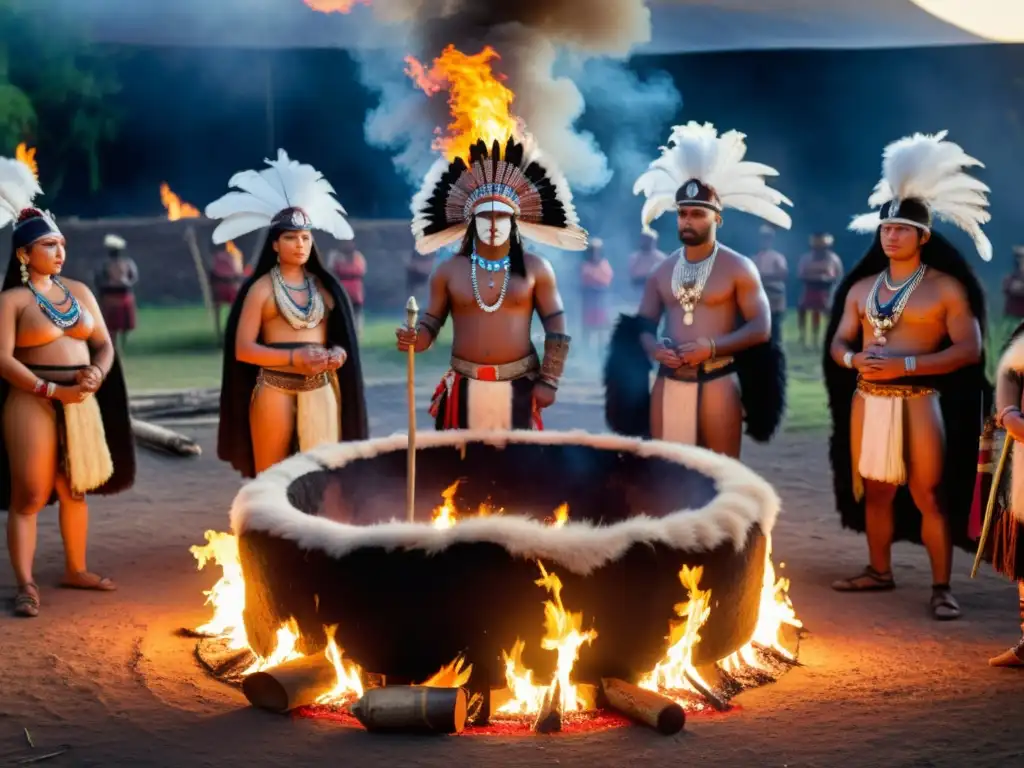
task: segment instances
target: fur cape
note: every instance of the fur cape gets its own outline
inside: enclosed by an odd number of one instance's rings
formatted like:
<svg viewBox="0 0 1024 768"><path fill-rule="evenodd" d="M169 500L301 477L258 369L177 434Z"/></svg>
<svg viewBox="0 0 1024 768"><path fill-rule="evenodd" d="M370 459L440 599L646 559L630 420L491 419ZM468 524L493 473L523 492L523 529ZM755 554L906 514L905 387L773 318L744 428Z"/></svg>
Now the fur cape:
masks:
<svg viewBox="0 0 1024 768"><path fill-rule="evenodd" d="M135 443L131 428L127 390L120 361L115 351L112 367L95 396L101 412L104 430L114 469L112 476L99 488L89 492L89 495L113 495L133 487L136 471ZM10 463L6 446L0 437L0 510L8 510L10 506L11 488ZM19 262L12 252L1 290L5 291L21 287ZM3 430L3 408L10 385L0 377L0 436ZM48 500L52 505L56 500L55 491Z"/></svg>
<svg viewBox="0 0 1024 768"><path fill-rule="evenodd" d="M991 410L993 390L985 375L984 341L987 331L984 291L968 262L945 237L935 231L920 252L923 263L952 277L963 285L973 314L979 322L983 340L982 357L978 363L941 376L929 377L927 383L939 390L946 440L946 452L943 490L953 543L960 548L974 553L976 545L968 535L968 523L977 470L978 442L984 419ZM857 373L834 362L829 350L839 325L848 293L855 283L867 277L879 275L888 265L888 259L881 248L880 235L876 235L870 250L846 276L836 290L833 306L839 310L831 315L825 338L823 367L832 427L829 449L836 503L843 527L859 532L865 532L865 500L857 501L854 496L850 433L852 401L856 390ZM898 490L894 503L894 541L921 543L921 515L905 485ZM853 346L860 348L863 339L858 338Z"/></svg>
<svg viewBox="0 0 1024 768"><path fill-rule="evenodd" d="M276 252L272 249L273 237L265 239L260 258L252 276L242 285L232 306L225 328L217 453L220 459L229 463L247 479L255 476L254 458L249 418L250 403L260 367L238 361L235 355L235 342L242 306L254 282L270 271L277 262ZM334 301L334 307L327 316L327 345L344 347L348 354L346 362L337 372L341 398L341 440L364 440L368 435L368 420L365 401L364 386L355 322L351 302L343 287L323 266L315 243L306 268L319 279Z"/></svg>
<svg viewBox="0 0 1024 768"><path fill-rule="evenodd" d="M622 314L619 318L610 340L609 351L604 370L606 424L611 430L624 435L650 439L650 375L653 365L643 348L640 338L649 321L638 316ZM785 354L777 342L766 342L737 353L735 357L747 434L757 442L768 443L777 431L785 412L787 379Z"/></svg>

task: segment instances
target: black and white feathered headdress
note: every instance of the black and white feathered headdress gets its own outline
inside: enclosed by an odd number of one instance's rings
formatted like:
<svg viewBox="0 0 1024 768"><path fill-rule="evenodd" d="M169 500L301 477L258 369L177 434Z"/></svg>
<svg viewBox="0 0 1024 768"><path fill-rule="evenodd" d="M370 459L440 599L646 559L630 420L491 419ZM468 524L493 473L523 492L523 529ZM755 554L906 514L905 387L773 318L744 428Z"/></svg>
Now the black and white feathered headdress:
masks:
<svg viewBox="0 0 1024 768"><path fill-rule="evenodd" d="M685 125L673 127L667 146L661 147L662 153L634 183L633 194L643 193L647 198L641 213L642 225L645 232L651 231L651 223L667 211L689 206L703 207L720 213L725 208L732 208L758 216L783 229L789 229L792 223L789 215L778 206L782 204L793 205L787 197L767 185L765 178L779 175L775 169L763 164L744 160L747 149L744 134L734 130L719 135L713 124L691 121Z"/></svg>
<svg viewBox="0 0 1024 768"><path fill-rule="evenodd" d="M60 232L51 214L32 207L33 200L43 192L32 168L19 159L0 157L0 229L13 222L12 244L15 249L26 247L42 237Z"/></svg>
<svg viewBox="0 0 1024 768"><path fill-rule="evenodd" d="M519 229L523 236L536 242L567 250L584 250L587 245L587 232L580 227L569 187L561 172L540 152L531 136L526 133L521 140L510 138L503 149L496 139L489 149L482 139L470 147L468 164L461 156L451 161L440 159L432 167L412 202L412 229L418 253L429 254L464 237L476 213L487 212L508 213L515 217Z"/></svg>
<svg viewBox="0 0 1024 768"><path fill-rule="evenodd" d="M947 130L933 135L917 134L897 140L886 147L883 154L882 175L868 201L869 206L881 206L877 211L856 216L849 225L850 230L862 233L874 232L882 223L902 223L930 232L933 216L946 221L969 233L982 259L988 262L992 257L992 245L980 227L992 218L986 209L989 204L986 195L990 187L963 171L971 166L984 167L980 161L966 154L960 146L945 139Z"/></svg>
<svg viewBox="0 0 1024 768"><path fill-rule="evenodd" d="M301 230L320 229L340 240L352 240L354 233L346 218L346 211L334 196L334 189L321 173L311 166L290 159L284 149L279 149L277 161L264 159L269 167L260 171L249 170L236 173L229 181L229 186L242 191L231 191L206 207L205 214L208 218L222 220L211 235L214 244L221 244L253 231L267 227L280 230Z"/></svg>

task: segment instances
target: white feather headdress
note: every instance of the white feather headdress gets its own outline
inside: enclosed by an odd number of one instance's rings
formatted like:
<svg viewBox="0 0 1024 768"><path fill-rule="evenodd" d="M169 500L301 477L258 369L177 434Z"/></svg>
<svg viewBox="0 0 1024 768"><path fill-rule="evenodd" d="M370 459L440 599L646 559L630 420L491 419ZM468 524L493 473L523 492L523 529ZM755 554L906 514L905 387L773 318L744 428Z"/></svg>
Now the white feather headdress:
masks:
<svg viewBox="0 0 1024 768"><path fill-rule="evenodd" d="M790 216L780 208L780 204L793 205L789 199L766 183L766 177L779 176L773 167L743 159L746 153L745 134L733 130L719 135L713 124L691 121L685 125L673 127L667 146L661 147L662 153L634 183L633 194L643 193L647 198L641 213L643 231L651 232L650 224L661 215L677 207L677 192L692 179L711 189L722 207L733 208L762 218L783 229L790 229L792 222Z"/></svg>
<svg viewBox="0 0 1024 768"><path fill-rule="evenodd" d="M17 220L20 214L24 209L32 207L32 203L35 197L42 194L42 190L31 168L20 160L0 156L0 229Z"/></svg>
<svg viewBox="0 0 1024 768"><path fill-rule="evenodd" d="M245 234L268 226L277 214L289 208L299 208L305 212L314 228L327 232L339 240L354 239L354 233L346 218L346 211L334 196L334 189L321 173L311 166L290 159L284 149L279 149L277 160L264 159L269 167L260 171L249 170L236 173L229 181L229 186L242 191L232 191L205 207L205 215L209 218L222 220L212 234L214 244L221 244Z"/></svg>
<svg viewBox="0 0 1024 768"><path fill-rule="evenodd" d="M868 201L868 206L879 206L881 210L856 216L849 225L850 230L863 233L874 232L884 220L909 224L929 231L931 222L910 217L901 207L905 201L916 201L926 207L928 215L947 221L968 233L972 238L982 259L988 262L992 257L992 245L980 227L992 218L987 210L989 186L965 173L965 167L985 167L980 161L966 154L960 146L945 139L947 130L933 135L917 133L889 144L883 152L882 175Z"/></svg>

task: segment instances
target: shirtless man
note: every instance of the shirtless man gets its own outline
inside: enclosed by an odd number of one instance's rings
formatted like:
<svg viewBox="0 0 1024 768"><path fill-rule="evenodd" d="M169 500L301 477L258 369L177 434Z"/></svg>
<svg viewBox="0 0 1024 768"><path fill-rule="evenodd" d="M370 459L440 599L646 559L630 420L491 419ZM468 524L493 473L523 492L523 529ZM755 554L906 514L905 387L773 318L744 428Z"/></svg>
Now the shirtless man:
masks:
<svg viewBox="0 0 1024 768"><path fill-rule="evenodd" d="M830 325L825 370L833 419L832 457L837 501L844 525L867 533L870 565L858 575L832 583L837 591L889 590L895 587L891 566L891 543L908 539L925 545L932 567L931 615L938 620L958 619L961 611L949 588L953 543L972 551L967 525L977 461L976 440L980 429L985 386L983 359L984 301L982 290L963 258L947 240L932 230L933 218L955 213L961 223L966 209L975 217L969 229L984 256L992 253L979 225L988 220L987 202L974 181L949 161L966 156L958 146L943 140L944 134L900 140L886 149L882 189L889 190L887 196L873 195L870 202L882 210L856 218L850 226L856 231L878 231L871 249L839 288L842 316ZM972 189L978 202L973 206L961 202ZM953 168L944 177L935 179L934 168Z"/></svg>
<svg viewBox="0 0 1024 768"><path fill-rule="evenodd" d="M231 463L244 477L252 477L298 451L306 451L324 443L367 438L368 428L355 324L349 298L324 266L312 236L312 228L323 229L339 239L351 239L354 235L328 185L308 183L317 171L289 160L283 149L270 168L257 173L272 183L248 181L243 192L233 191L206 207L206 217L223 220L212 235L217 244L266 225L270 228L252 278L243 285L229 315L225 336L218 457Z"/></svg>
<svg viewBox="0 0 1024 768"><path fill-rule="evenodd" d="M764 354L772 347L769 304L753 262L718 242L717 231L733 194L756 194L764 204L756 211L783 228L790 225L789 215L776 206L789 200L763 183L761 167L742 162L743 152L731 149L743 136L732 131L719 137L712 127L693 124L675 128L670 146L633 188L647 194L642 219L646 228L659 213L675 208L682 247L649 275L636 319L621 321L606 371L609 422L626 407L616 402L625 390L635 391L638 385L623 384L622 379L648 375L649 365L639 368L623 337L636 332L646 358L659 364L658 375L650 396L649 429L653 438L703 447L736 458L740 453L744 414L767 423L767 430L750 428L767 440L781 418L784 377L782 355ZM720 175L700 179L695 173L712 163L701 163L701 153L710 151L739 158L734 167L720 169ZM748 370L758 378L757 388L745 381L739 357L759 349L759 363ZM763 402L755 404L747 398L757 389ZM664 335L658 339L658 327L664 317ZM672 177L664 171L669 166L676 171ZM760 192L749 193L759 182ZM629 431L613 424L615 431Z"/></svg>
<svg viewBox="0 0 1024 768"><path fill-rule="evenodd" d="M638 302L642 295L648 276L668 257L657 246L657 235L653 232L642 232L639 249L631 254L629 258L629 275L630 285Z"/></svg>
<svg viewBox="0 0 1024 768"><path fill-rule="evenodd" d="M100 304L105 323L116 348L123 353L128 333L134 329L136 324L136 306L134 294L134 288L139 278L138 268L134 261L123 253L127 242L117 234L107 234L103 244L108 251L109 259L99 271L97 279Z"/></svg>
<svg viewBox="0 0 1024 768"><path fill-rule="evenodd" d="M412 345L418 353L429 349L449 314L454 325L450 368L436 390L430 409L437 429L473 429L496 430L543 428L541 410L554 404L569 348L563 305L550 262L523 249L522 236L562 249L585 250L588 236L578 225L569 190L546 159L523 162L532 152L532 137L521 140L513 138L503 148L495 141L490 148L481 140L471 147L469 159L439 160L413 202L413 231L419 253L430 253L462 238L458 254L439 264L430 278L430 302L416 329L401 327L396 330L398 350L405 351ZM481 181L496 157L512 165L532 164L530 177L524 172L510 174L515 183L505 186ZM531 340L531 324L535 312L540 316L546 335L543 360L539 359ZM540 196L552 184L558 194ZM467 201L457 206L451 202L453 198Z"/></svg>
<svg viewBox="0 0 1024 768"><path fill-rule="evenodd" d="M810 251L802 256L798 265L798 277L802 284L802 290L798 308L798 322L800 343L803 348L817 347L820 334L821 318L830 314L835 286L843 276L843 267L841 259L831 249L834 239L832 235L827 233L817 233L810 238ZM807 321L810 315L811 341L807 338Z"/></svg>
<svg viewBox="0 0 1024 768"><path fill-rule="evenodd" d="M753 260L761 279L768 300L771 317L771 333L773 342L782 345L782 332L787 306L786 284L788 276L788 264L785 256L774 249L775 231L770 225L766 224L759 229L759 249Z"/></svg>

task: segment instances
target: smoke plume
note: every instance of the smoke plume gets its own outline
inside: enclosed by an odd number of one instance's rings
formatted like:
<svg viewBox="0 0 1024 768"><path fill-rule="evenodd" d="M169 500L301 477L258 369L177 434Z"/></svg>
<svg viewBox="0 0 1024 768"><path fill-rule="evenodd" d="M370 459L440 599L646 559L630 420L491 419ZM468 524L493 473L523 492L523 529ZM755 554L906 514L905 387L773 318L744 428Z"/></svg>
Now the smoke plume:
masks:
<svg viewBox="0 0 1024 768"><path fill-rule="evenodd" d="M591 75L582 63L594 58L619 60L604 66L621 69L632 48L650 40L650 13L643 0L524 0L500 2L493 0L373 0L372 7L377 21L403 27L407 33L400 43L409 47L404 51L428 65L449 43L465 53L476 53L488 44L502 57L493 65L516 95L512 108L546 153L554 159L577 192L598 191L610 180L616 164L609 161L593 134L576 126L586 107L584 96ZM394 151L396 165L418 184L435 155L431 150L434 129L449 124L448 108L443 93L428 99L406 77L395 51L363 50L356 53L362 66L363 83L380 94L380 106L367 117L366 131L369 142ZM641 102L650 104L652 91L629 73L614 78L624 88L617 109L641 92ZM659 83L660 104L676 107L680 98L671 84Z"/></svg>

